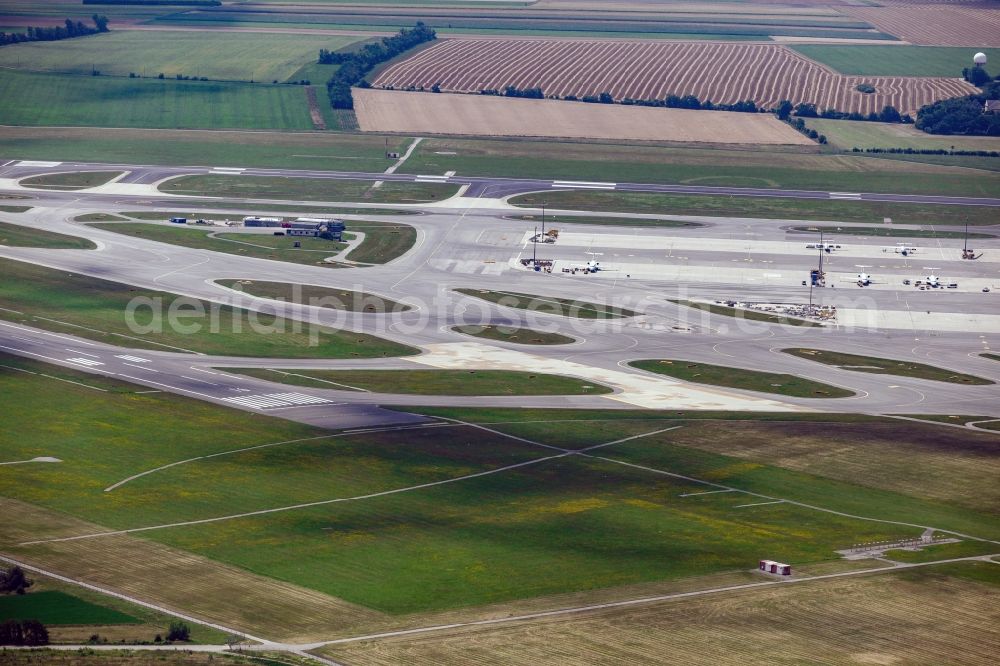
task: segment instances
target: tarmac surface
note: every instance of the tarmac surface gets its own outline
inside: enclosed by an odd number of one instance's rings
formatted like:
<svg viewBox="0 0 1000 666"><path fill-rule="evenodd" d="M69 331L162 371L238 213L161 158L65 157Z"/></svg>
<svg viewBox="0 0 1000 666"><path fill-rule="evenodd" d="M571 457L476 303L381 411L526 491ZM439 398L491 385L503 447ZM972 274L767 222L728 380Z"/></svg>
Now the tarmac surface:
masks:
<svg viewBox="0 0 1000 666"><path fill-rule="evenodd" d="M980 356L1000 346L1000 238L974 241L979 260L961 259L962 239L878 238L840 234L824 239L841 246L828 252L806 247L818 241L816 234L792 231L788 227L827 223L737 218L679 218L701 226L628 227L629 214L586 213L620 221L613 225L558 223L559 239L553 244L531 243L537 221L511 218L540 211L510 208L502 199L515 193L556 188L610 189L607 184L411 175L245 169L242 175L278 175L382 181L429 179L463 185L461 195L436 205L377 204L378 208L417 208L422 215L378 216L414 226L419 234L413 250L387 265L343 269L287 263L187 248L117 234L73 221L81 213L175 209L191 199L159 194L152 185L172 176L218 172L208 167L150 167L0 160L0 193L29 197L30 212L0 215L5 222L87 237L99 246L95 251L0 247L1 257L379 336L419 348L420 356L388 359L328 360L248 359L117 347L0 319L0 350L229 406L331 428L356 428L420 421L397 408L415 405L687 409L951 414L1000 416L1000 389L995 386L971 386L843 370L781 353L782 348L803 346L925 363L1000 381L1000 363ZM288 386L219 371L226 366L288 368L490 368L531 369L580 377L610 385L616 392L602 396L474 397L394 395ZM629 368L628 360L668 358L793 374L854 390L854 398L796 398L687 383ZM312 284L368 292L411 305L410 311L391 314L346 312L257 298L225 290L213 281L227 278ZM673 303L670 299L805 303L836 306L838 323L816 328L776 325L709 314ZM458 288L508 291L615 305L637 311L639 316L608 320L587 320L511 308L454 292ZM900 201L959 206L1000 206L1000 199L649 185L611 184L617 190ZM567 346L530 346L480 340L452 331L453 326L481 323L557 331L577 341ZM127 172L115 182L83 191L24 190L16 181L30 175L100 168ZM271 201L248 201L236 211L228 197L218 212L268 214ZM826 288L802 286L822 254L827 277ZM902 282L922 280L932 274L959 287L922 290ZM528 271L521 262L534 256L554 261L553 273ZM871 274L871 285L858 287L857 273ZM581 270L593 259L602 265L596 274ZM847 230L855 225L830 222Z"/></svg>

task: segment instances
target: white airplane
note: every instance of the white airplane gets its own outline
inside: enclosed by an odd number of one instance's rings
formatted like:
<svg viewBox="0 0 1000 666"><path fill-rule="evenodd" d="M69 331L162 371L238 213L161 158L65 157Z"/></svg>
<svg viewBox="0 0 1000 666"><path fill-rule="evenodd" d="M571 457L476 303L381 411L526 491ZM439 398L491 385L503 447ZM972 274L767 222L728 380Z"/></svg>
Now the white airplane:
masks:
<svg viewBox="0 0 1000 666"><path fill-rule="evenodd" d="M600 262L596 260L597 255L602 257L603 253L589 251L585 254L591 255L592 258L587 262L586 268L587 272L591 273L595 273L602 270L600 266Z"/></svg>
<svg viewBox="0 0 1000 666"><path fill-rule="evenodd" d="M846 280L854 282L860 287L870 286L872 284L878 284L878 282L873 279L871 275L865 272L859 272L853 278L845 278ZM869 266L858 265L857 268L865 268Z"/></svg>

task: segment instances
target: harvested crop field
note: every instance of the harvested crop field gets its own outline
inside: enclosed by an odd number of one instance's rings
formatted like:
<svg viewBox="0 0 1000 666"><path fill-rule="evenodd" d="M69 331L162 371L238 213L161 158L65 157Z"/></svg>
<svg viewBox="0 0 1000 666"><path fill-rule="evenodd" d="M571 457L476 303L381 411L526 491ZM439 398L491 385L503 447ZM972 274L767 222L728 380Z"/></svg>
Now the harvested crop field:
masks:
<svg viewBox="0 0 1000 666"><path fill-rule="evenodd" d="M1000 47L1000 10L995 5L969 6L957 6L953 4L937 4L925 6L908 6L898 2L898 6L866 7L844 7L843 12L867 22L910 43L921 45L985 47Z"/></svg>
<svg viewBox="0 0 1000 666"><path fill-rule="evenodd" d="M354 92L356 112L361 130L377 132L428 133L491 136L575 137L620 140L646 140L738 144L789 144L812 145L811 141L769 114L754 114L575 103L561 101L506 98L492 96L436 94L368 89L359 89Z"/></svg>
<svg viewBox="0 0 1000 666"><path fill-rule="evenodd" d="M727 104L749 99L764 107L775 107L780 100L814 103L817 107L868 113L892 104L902 113L911 113L934 100L973 93L977 90L959 78L843 76L782 45L769 44L568 40L472 39L447 39L384 70L374 81L375 87L399 89L429 89L436 84L445 92L477 93L486 89L541 87L546 97L581 97L608 92L616 101L664 99L667 95L694 95L701 100ZM856 91L856 86L864 82L875 86L876 93L866 94Z"/></svg>

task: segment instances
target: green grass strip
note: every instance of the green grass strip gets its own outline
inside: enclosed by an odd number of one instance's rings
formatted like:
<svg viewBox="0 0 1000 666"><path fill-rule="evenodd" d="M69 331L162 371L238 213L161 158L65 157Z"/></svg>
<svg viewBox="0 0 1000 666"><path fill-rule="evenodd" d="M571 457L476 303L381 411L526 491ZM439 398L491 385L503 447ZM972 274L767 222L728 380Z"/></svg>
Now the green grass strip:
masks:
<svg viewBox="0 0 1000 666"><path fill-rule="evenodd" d="M853 391L788 374L782 374L677 360L664 360L650 359L630 362L630 366L647 371L697 383L796 397L813 398L841 398L856 395Z"/></svg>

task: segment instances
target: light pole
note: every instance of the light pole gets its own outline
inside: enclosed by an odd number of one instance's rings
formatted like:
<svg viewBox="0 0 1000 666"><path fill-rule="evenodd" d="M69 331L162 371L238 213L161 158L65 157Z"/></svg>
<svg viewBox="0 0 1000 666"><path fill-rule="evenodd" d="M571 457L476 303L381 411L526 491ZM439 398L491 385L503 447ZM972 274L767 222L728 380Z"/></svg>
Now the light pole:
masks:
<svg viewBox="0 0 1000 666"><path fill-rule="evenodd" d="M534 229L534 235L532 239L533 247L533 256L532 261L533 269L537 269L537 244L538 228L537 225Z"/></svg>
<svg viewBox="0 0 1000 666"><path fill-rule="evenodd" d="M545 206L548 205L544 202L540 204L542 213L541 218L541 231L544 236L545 232Z"/></svg>

